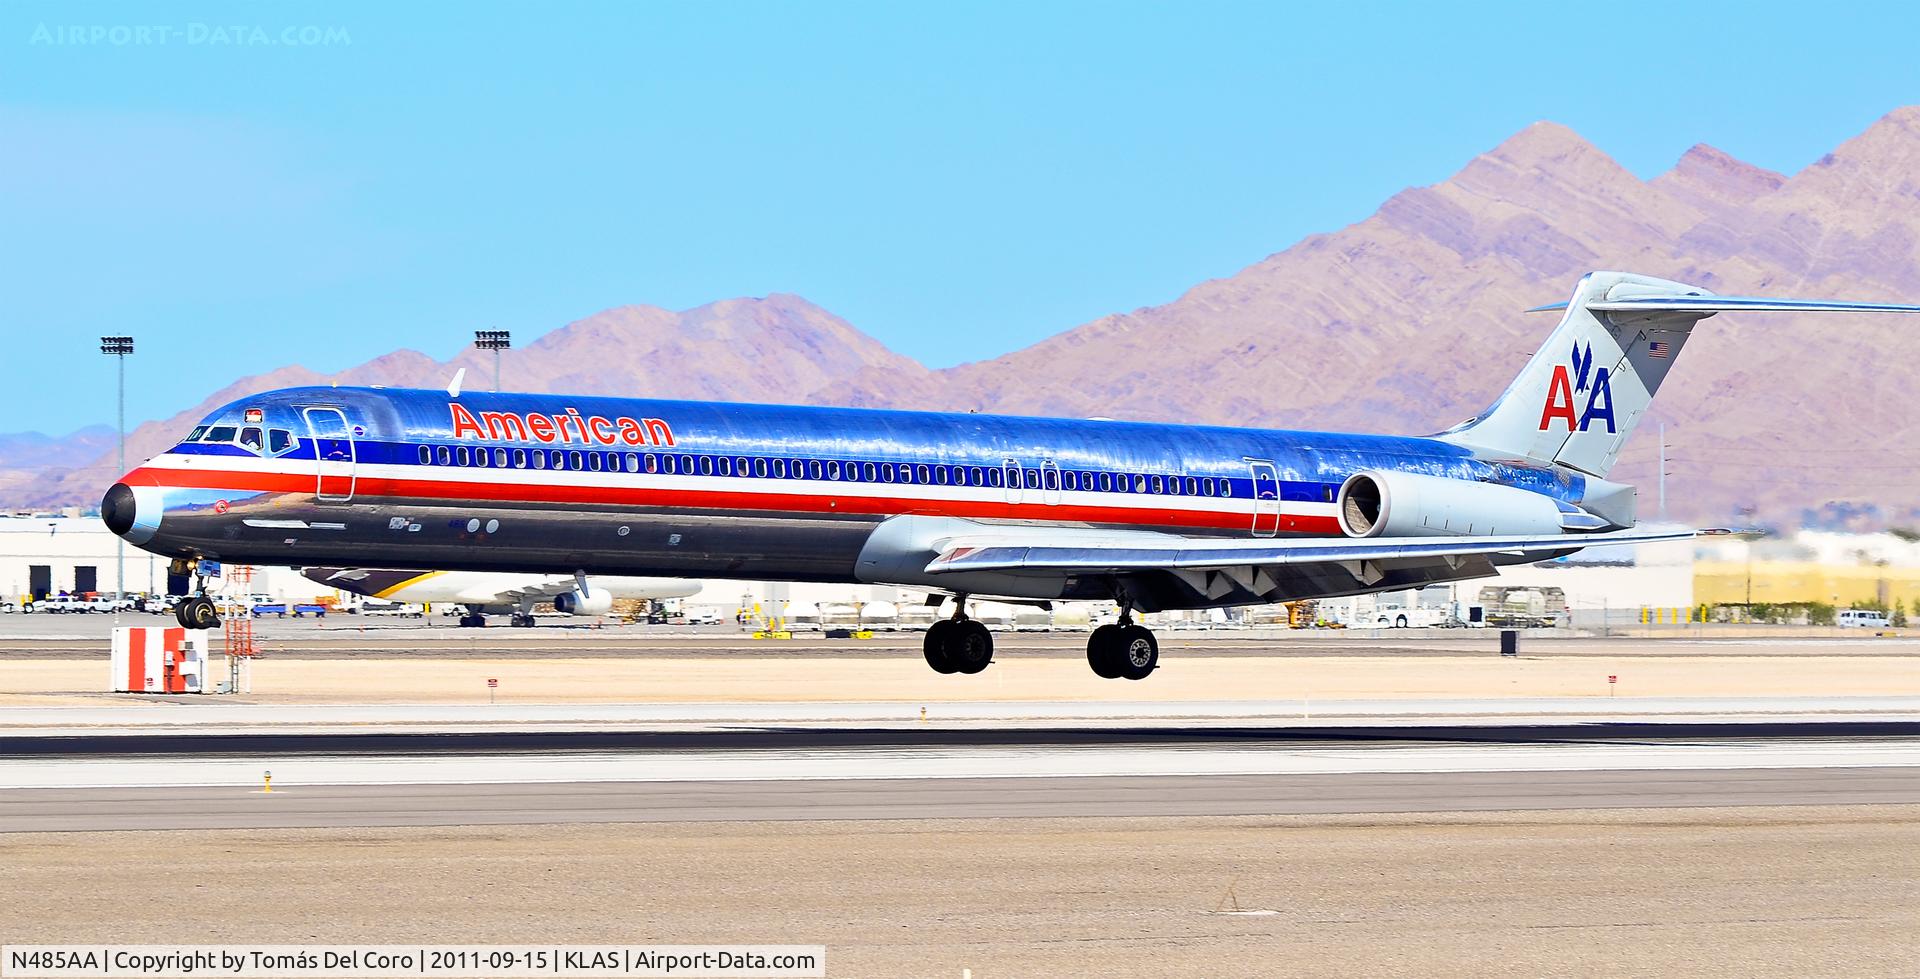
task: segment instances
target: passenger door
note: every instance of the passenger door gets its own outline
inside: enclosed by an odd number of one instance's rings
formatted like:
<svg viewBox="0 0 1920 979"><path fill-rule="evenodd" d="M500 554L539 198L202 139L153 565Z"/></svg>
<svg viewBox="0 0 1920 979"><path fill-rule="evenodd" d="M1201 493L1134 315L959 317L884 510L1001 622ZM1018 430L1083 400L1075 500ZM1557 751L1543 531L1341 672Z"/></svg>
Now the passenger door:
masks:
<svg viewBox="0 0 1920 979"><path fill-rule="evenodd" d="M1280 489L1277 471L1274 463L1269 460L1248 458L1248 462L1252 476L1253 504L1252 537L1273 537L1277 535L1280 521Z"/></svg>
<svg viewBox="0 0 1920 979"><path fill-rule="evenodd" d="M355 492L357 461L356 446L343 412L334 407L311 407L303 412L315 448L316 470L316 499L321 502L338 503L350 502Z"/></svg>

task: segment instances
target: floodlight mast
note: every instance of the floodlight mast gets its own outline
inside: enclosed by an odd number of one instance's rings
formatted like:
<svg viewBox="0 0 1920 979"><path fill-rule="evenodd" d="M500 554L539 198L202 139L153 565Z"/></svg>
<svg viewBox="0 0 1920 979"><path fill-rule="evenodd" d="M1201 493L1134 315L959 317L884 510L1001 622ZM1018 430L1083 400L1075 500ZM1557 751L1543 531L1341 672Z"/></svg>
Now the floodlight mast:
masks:
<svg viewBox="0 0 1920 979"><path fill-rule="evenodd" d="M117 435L117 472L125 472L125 359L134 352L134 338L130 336L102 336L100 340L100 349L103 354L116 357L118 380ZM125 600L126 592L124 581L124 538L116 542L116 561L115 592L116 604Z"/></svg>
<svg viewBox="0 0 1920 979"><path fill-rule="evenodd" d="M497 393L500 389L500 365L501 351L511 347L511 332L504 330L475 330L475 345L477 349L493 351L494 360L494 377L493 390Z"/></svg>

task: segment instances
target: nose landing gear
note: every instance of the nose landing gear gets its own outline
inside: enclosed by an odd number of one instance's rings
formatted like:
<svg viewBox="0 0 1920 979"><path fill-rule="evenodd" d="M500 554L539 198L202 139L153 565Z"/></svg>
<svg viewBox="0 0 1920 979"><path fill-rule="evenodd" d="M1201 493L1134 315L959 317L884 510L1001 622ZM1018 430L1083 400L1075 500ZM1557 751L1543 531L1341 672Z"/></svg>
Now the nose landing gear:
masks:
<svg viewBox="0 0 1920 979"><path fill-rule="evenodd" d="M993 637L985 625L965 615L965 596L960 596L953 618L934 622L928 629L923 641L923 653L929 666L941 674L978 674L991 663L993 656Z"/></svg>
<svg viewBox="0 0 1920 979"><path fill-rule="evenodd" d="M207 594L206 577L200 573L198 563L176 558L170 565L170 574L184 576L190 574L194 577L193 595L175 608L176 619L182 627L200 630L211 629L221 624L218 610Z"/></svg>
<svg viewBox="0 0 1920 979"><path fill-rule="evenodd" d="M1099 626L1090 636L1087 647L1088 663L1096 675L1106 679L1123 678L1134 680L1143 680L1157 668L1157 641L1151 631L1133 622L1130 608L1123 604L1119 623Z"/></svg>

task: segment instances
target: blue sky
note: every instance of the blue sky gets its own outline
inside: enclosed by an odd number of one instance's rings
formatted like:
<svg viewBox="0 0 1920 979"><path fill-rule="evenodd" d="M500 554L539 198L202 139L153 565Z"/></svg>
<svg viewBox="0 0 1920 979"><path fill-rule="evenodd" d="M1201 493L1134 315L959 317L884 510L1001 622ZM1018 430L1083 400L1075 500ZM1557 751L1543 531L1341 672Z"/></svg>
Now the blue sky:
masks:
<svg viewBox="0 0 1920 979"><path fill-rule="evenodd" d="M0 310L9 353L0 359L0 431L63 431L112 418L112 366L94 350L101 333L135 333L141 348L130 368L130 419L169 415L241 375L295 362L334 371L403 345L446 358L478 328L509 328L522 341L605 307L640 302L680 309L739 294L799 293L933 367L996 355L1104 314L1169 301L1200 280L1229 274L1312 233L1353 223L1398 189L1436 181L1538 118L1566 123L1644 177L1659 173L1696 141L1790 173L1920 93L1910 8L1796 4L1608 5L1602 18L1573 5L623 3L619 4L10 4L0 7Z"/></svg>

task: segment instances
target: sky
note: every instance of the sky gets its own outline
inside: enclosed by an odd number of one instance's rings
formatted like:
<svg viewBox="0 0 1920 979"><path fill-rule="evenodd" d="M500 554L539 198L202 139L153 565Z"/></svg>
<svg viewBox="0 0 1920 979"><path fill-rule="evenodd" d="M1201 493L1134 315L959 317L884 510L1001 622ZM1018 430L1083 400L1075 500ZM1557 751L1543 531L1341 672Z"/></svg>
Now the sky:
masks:
<svg viewBox="0 0 1920 979"><path fill-rule="evenodd" d="M479 329L512 329L518 344L606 307L639 303L681 309L728 297L799 293L899 351L936 367L998 355L1106 314L1162 303L1317 233L1361 220L1399 189L1437 182L1536 119L1565 123L1644 178L1661 172L1697 141L1790 174L1920 93L1912 5L1686 4L1528 4L1017 3L77 4L12 1L0 9L0 431L65 431L113 419L114 366L96 351L101 334L134 334L139 348L128 366L128 424L177 412L243 375L297 363L330 373L404 346L448 358Z"/></svg>

